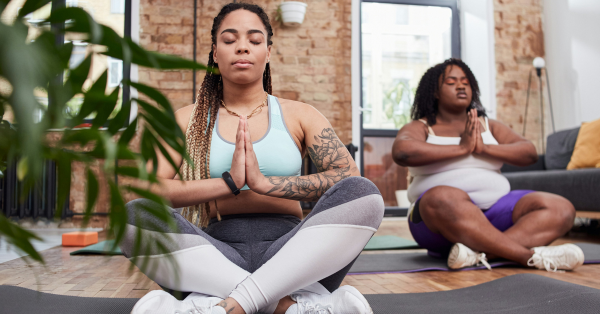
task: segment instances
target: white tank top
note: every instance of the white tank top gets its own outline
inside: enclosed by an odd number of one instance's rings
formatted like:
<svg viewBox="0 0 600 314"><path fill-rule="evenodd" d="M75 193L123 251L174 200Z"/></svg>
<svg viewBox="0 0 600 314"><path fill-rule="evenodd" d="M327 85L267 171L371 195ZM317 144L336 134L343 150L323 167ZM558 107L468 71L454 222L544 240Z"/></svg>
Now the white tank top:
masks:
<svg viewBox="0 0 600 314"><path fill-rule="evenodd" d="M503 163L495 159L474 154L454 158L419 167L408 167L410 173L413 178L408 190L408 198L413 205L420 195L433 187L442 185L454 187L465 191L474 203L483 210L487 209L510 191L510 185L508 181L500 172ZM436 136L428 125L429 133L426 142L437 145L459 145L461 137L448 137ZM487 118L485 118L486 130L480 134L485 145L499 145L491 132ZM424 123L427 125L426 121L418 120Z"/></svg>

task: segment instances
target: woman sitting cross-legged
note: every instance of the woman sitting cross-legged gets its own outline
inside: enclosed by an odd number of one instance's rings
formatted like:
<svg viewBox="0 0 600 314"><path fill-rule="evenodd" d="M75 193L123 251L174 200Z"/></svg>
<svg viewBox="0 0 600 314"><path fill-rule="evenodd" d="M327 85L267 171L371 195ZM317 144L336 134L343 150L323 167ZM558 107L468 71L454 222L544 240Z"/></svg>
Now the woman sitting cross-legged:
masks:
<svg viewBox="0 0 600 314"><path fill-rule="evenodd" d="M207 73L195 104L178 110L175 115L180 127L186 135L187 148L194 167L173 151L168 154L181 168L181 181L163 154L159 157L157 175L161 184L155 189L182 211L172 211L176 226L156 221L150 214L156 204L144 198L127 203L129 221L126 235L121 247L125 255L153 280L164 288L191 293L181 302L165 291L151 291L137 303L132 313L336 313L372 313L366 299L352 286L339 286L354 261L381 223L384 210L383 198L374 184L360 176L354 161L323 115L307 104L271 97L270 59L272 30L266 13L256 5L236 3L226 5L215 18L212 30L212 48L207 66L218 68L220 74ZM309 154L319 170L317 174L301 176L302 155ZM299 200L319 202L304 220ZM147 250L137 252L136 241ZM173 267L173 261L178 263L177 273Z"/></svg>
<svg viewBox="0 0 600 314"><path fill-rule="evenodd" d="M584 258L582 250L574 244L566 244L558 246L546 246L570 230L574 221L575 211L571 203L563 197L549 193L526 190L510 190L509 182L499 171L503 163L524 166L535 162L538 158L534 145L500 122L487 118L479 99L479 88L474 76L468 66L459 59L450 59L429 69L423 76L417 89L412 111L413 120L399 131L393 146L393 158L399 165L408 166L413 180L408 189L408 197L412 204L409 216L409 227L416 242L433 256L448 257L448 266L453 269L471 266L482 263L489 267L487 259L504 258L529 266L552 271L559 269L570 270L582 265Z"/></svg>

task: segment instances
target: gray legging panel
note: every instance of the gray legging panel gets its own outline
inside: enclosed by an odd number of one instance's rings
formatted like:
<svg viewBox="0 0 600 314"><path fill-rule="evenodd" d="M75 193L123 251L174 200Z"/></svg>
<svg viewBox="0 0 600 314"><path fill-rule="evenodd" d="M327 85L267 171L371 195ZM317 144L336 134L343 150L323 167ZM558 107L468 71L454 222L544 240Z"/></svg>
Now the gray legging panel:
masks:
<svg viewBox="0 0 600 314"><path fill-rule="evenodd" d="M383 201L377 188L369 180L359 177L350 177L339 182L325 193L308 216L302 221L295 216L275 214L246 214L225 216L219 223L212 219L210 225L203 230L184 219L177 211L173 210L172 214L175 221L175 227L156 220L148 211L157 204L145 199L133 200L127 204L128 216L128 228L124 241L120 244L125 257L133 258L136 235L141 235L141 242L145 249L141 255L151 256L180 251L203 245L212 245L230 261L247 272L253 273L270 259L301 230L312 227L338 225L351 225L376 230L380 225L384 210ZM337 289L357 256L347 262L346 267L333 271L325 278L317 278L318 282L330 292ZM166 233L172 241L162 241L164 247L160 249L150 240L163 238ZM156 282L171 289L167 283ZM198 261L198 267L202 268L202 261Z"/></svg>

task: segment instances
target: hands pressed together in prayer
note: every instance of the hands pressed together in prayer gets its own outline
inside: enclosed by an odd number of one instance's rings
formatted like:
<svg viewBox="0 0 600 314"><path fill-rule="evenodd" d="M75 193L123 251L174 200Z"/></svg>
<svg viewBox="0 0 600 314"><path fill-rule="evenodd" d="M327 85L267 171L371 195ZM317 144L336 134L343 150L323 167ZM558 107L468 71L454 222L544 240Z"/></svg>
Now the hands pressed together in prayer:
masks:
<svg viewBox="0 0 600 314"><path fill-rule="evenodd" d="M487 146L483 142L482 138L481 133L483 127L480 122L478 118L476 109L472 109L467 113L468 117L465 127L465 130L461 136L461 140L459 145L464 148L467 154L475 153L476 154L484 154Z"/></svg>
<svg viewBox="0 0 600 314"><path fill-rule="evenodd" d="M260 194L266 194L269 190L269 180L261 173L256 155L253 149L253 145L246 116L240 116L236 137L235 148L230 173L237 187L240 188L246 185L253 191Z"/></svg>

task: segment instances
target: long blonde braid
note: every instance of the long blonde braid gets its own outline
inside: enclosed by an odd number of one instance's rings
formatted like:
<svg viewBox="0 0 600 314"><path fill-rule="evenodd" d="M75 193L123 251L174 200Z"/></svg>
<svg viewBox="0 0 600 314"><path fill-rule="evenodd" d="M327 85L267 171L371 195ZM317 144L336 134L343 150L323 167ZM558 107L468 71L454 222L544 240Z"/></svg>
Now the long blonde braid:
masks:
<svg viewBox="0 0 600 314"><path fill-rule="evenodd" d="M223 85L221 76L211 71L207 71L197 97L189 122L186 134L186 142L189 156L193 162L193 166L184 160L182 167L182 180L187 181L205 179L210 179L210 145L217 115L223 95ZM256 5L245 3L231 3L224 6L214 20L211 33L212 44L216 45L217 32L224 17L231 12L239 9L243 9L257 14L262 21L267 31L267 45L271 46L273 33L268 17L262 8ZM185 207L182 212L183 217L194 224L203 227L208 226L210 214L210 207L209 202ZM272 94L271 76L269 63L267 63L263 75L263 88L268 94ZM218 68L213 58L213 53L211 49L207 66L211 69Z"/></svg>

